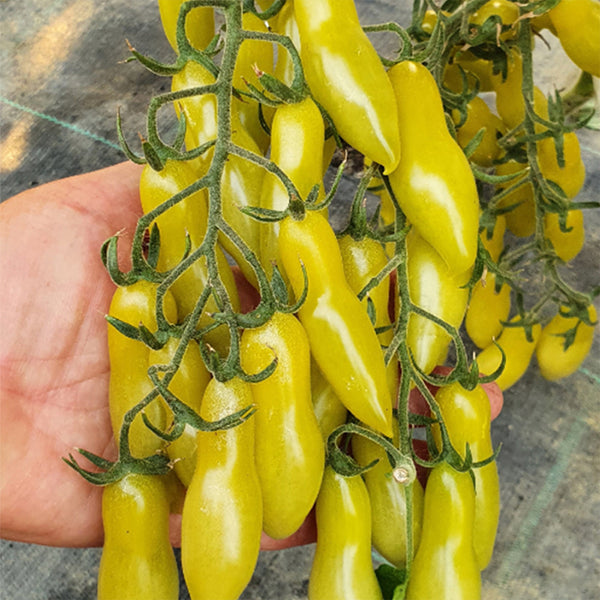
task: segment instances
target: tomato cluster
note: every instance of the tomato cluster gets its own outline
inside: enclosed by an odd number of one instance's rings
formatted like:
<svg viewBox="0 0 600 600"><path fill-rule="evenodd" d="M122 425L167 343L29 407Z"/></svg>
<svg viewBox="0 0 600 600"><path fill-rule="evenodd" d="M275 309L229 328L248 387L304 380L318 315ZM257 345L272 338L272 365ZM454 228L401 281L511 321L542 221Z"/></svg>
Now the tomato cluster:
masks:
<svg viewBox="0 0 600 600"><path fill-rule="evenodd" d="M481 593L481 572L491 560L499 515L499 483L490 429L490 401L482 384L494 380L504 390L521 378L535 352L542 375L551 381L576 371L591 346L596 315L589 296L570 290L559 277L558 267L575 256L583 244L583 212L572 203L585 178L576 134L563 129L557 106L531 85L531 33L550 26L575 62L596 75L592 49L573 47L574 29L562 10L597 14L598 2L563 0L539 15L509 0L449 2L435 12L420 2L408 31L390 23L402 42L398 61L381 60L359 20L353 0L283 0L250 2L220 0L216 30L214 8L203 1L158 1L163 27L178 59L167 66L132 51L140 63L171 80L171 92L155 99L141 157L129 156L145 164L139 185L143 211L134 240L129 272L119 270L115 237L103 247L103 259L118 286L109 311L110 413L120 458L115 464L84 453L106 472L88 478L104 485L105 544L99 575L98 598L178 598L178 576L169 540L169 513L181 512L182 572L193 600L238 599L253 574L263 533L278 540L295 534L315 507L317 542L309 586L310 599L383 599L381 576L373 568L372 547L393 567L394 598L475 600ZM344 162L328 194L322 184L336 148L338 156L351 149L365 158L347 228L337 236L327 218ZM517 270L528 251L542 256L558 292L526 311ZM174 141L167 145L157 133L156 109L170 105L179 124ZM525 250L505 247L506 232L531 239ZM471 362L460 334L462 325L481 353ZM543 307L558 294L560 310L545 327ZM374 215L367 215L364 200L370 190L380 201ZM479 93L495 94L497 116ZM420 430L428 440L425 455L416 438ZM439 371L451 355L452 368Z"/></svg>

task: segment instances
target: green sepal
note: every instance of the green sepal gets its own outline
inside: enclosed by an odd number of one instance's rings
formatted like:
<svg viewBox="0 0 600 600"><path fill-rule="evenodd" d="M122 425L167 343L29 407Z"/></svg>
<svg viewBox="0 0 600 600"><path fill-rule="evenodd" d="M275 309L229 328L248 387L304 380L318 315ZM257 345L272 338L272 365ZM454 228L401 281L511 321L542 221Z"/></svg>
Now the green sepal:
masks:
<svg viewBox="0 0 600 600"><path fill-rule="evenodd" d="M269 365L257 373L253 374L249 374L242 370L241 369L238 375L243 381L250 383L258 383L267 379L275 370L279 361L276 355L273 359L269 364Z"/></svg>
<svg viewBox="0 0 600 600"><path fill-rule="evenodd" d="M111 326L112 326L120 333L126 337L133 340L141 341L141 336L139 328L117 318L110 315L105 315L105 318Z"/></svg>
<svg viewBox="0 0 600 600"><path fill-rule="evenodd" d="M271 287L275 300L280 304L287 305L289 301L289 295L287 286L279 268L276 264L273 264L272 269Z"/></svg>
<svg viewBox="0 0 600 600"><path fill-rule="evenodd" d="M480 128L477 132L473 138L466 145L463 150L468 159L470 158L474 152L479 146L482 140L485 133L485 128Z"/></svg>
<svg viewBox="0 0 600 600"><path fill-rule="evenodd" d="M160 250L160 232L157 224L155 223L151 228L148 242L147 259L147 263L154 269L156 269L158 261Z"/></svg>
<svg viewBox="0 0 600 600"><path fill-rule="evenodd" d="M373 467L378 462L378 458L365 466L361 466L350 456L341 450L338 444L338 438L347 433L363 436L381 446L387 453L392 469L405 469L406 475L405 486L410 484L416 479L416 471L412 457L406 456L387 438L368 428L352 423L347 423L333 430L327 440L327 458L328 462L336 472L343 476L348 477L359 475Z"/></svg>
<svg viewBox="0 0 600 600"><path fill-rule="evenodd" d="M146 69L155 74L161 76L171 76L177 73L181 70L179 65L169 65L156 60L139 52L127 41L128 48L131 53L133 58L142 64Z"/></svg>
<svg viewBox="0 0 600 600"><path fill-rule="evenodd" d="M155 335L144 325L141 322L138 328L139 332L139 339L147 346L153 350L160 350L164 346L167 341L169 337L168 333L163 331L158 331Z"/></svg>
<svg viewBox="0 0 600 600"><path fill-rule="evenodd" d="M120 145L123 152L128 159L136 164L140 164L141 165L146 163L146 159L142 156L136 155L130 148L125 138L122 128L122 120L119 108L117 108L116 123L116 127L118 139Z"/></svg>
<svg viewBox="0 0 600 600"><path fill-rule="evenodd" d="M107 239L102 245L100 255L101 253L101 259L112 281L118 286L124 286L133 283L129 275L122 272L119 267L118 260L117 243L118 245L118 234Z"/></svg>
<svg viewBox="0 0 600 600"><path fill-rule="evenodd" d="M277 210L251 206L245 206L240 208L241 212L260 222L277 222L283 220L287 216L288 212L287 210Z"/></svg>
<svg viewBox="0 0 600 600"><path fill-rule="evenodd" d="M481 383L489 383L494 381L500 376L504 369L506 362L506 355L504 351L495 339L492 343L500 350L502 358L499 367L492 373L486 376L479 377L478 382ZM476 357L473 362L475 367L479 373L479 368L476 362Z"/></svg>
<svg viewBox="0 0 600 600"><path fill-rule="evenodd" d="M397 568L387 563L383 563L376 568L375 572L382 594L383 600L404 600L408 583L406 570Z"/></svg>
<svg viewBox="0 0 600 600"><path fill-rule="evenodd" d="M138 459L130 456L124 459L120 459L115 462L108 461L90 452L80 449L76 450L95 465L105 469L99 472L90 471L85 469L79 465L71 453L68 458L62 457L63 461L77 472L89 482L95 485L105 486L117 482L129 473L135 473L147 475L163 475L168 473L171 469L170 460L165 454L154 454L144 458Z"/></svg>

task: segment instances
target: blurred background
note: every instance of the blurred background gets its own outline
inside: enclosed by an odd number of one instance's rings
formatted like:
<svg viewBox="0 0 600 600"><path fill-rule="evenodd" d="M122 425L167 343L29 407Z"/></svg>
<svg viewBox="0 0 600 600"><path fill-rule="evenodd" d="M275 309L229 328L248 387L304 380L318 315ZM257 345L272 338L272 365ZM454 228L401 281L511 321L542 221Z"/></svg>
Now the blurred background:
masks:
<svg viewBox="0 0 600 600"><path fill-rule="evenodd" d="M128 56L126 39L142 52L167 61L174 57L160 26L157 3L153 0L27 0L2 0L0 6L3 34L0 40L2 87L0 94L0 166L2 173L1 199L52 180L105 167L124 160L117 141L115 122L117 106L121 109L126 137L135 144L138 131L145 131L145 114L150 97L168 89L168 82L144 70L138 63L123 63ZM513 598L555 600L570 598L589 600L600 597L600 459L600 343L598 334L591 353L577 373L555 384L543 380L534 361L527 375L506 393L504 410L493 426L493 444L503 444L498 460L502 499L499 531L493 561L483 574L483 598L490 600ZM74 600L94 598L100 549L51 548L2 540L0 544L0 597L13 600ZM290 600L305 598L314 545L261 554L254 577L241 598ZM544 35L550 46L537 41L535 63L537 84L546 92L570 86L578 75L552 35ZM586 293L600 278L600 211L586 215L586 248L568 267L568 280ZM584 129L578 133L588 176L577 201L600 200L600 133ZM356 0L363 25L392 20L409 25L411 0ZM392 40L380 35L372 39L384 54ZM354 182L351 173L346 175L340 194L351 193Z"/></svg>

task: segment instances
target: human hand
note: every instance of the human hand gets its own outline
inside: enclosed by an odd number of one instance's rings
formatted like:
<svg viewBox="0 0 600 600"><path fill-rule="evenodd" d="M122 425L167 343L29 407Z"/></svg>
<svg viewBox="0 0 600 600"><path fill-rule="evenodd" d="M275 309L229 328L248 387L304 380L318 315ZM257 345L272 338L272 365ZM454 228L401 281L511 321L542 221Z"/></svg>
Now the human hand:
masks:
<svg viewBox="0 0 600 600"><path fill-rule="evenodd" d="M76 447L84 444L87 450L110 459L117 458L108 411L109 366L105 319L115 287L101 262L99 249L104 240L120 231L121 264L127 266L126 250L141 212L138 190L140 167L128 162L95 172L53 182L22 193L0 204L0 277L6 289L0 321L3 341L0 353L0 396L2 400L0 427L0 534L5 538L24 542L61 546L93 546L102 544L101 489L88 483L59 459ZM298 532L284 540L273 540L263 535L261 547L268 550L309 543L317 539L312 513ZM257 299L255 290L236 272L242 305L248 310ZM495 389L489 390L493 416L498 413L502 398ZM172 515L172 542L179 544L180 516Z"/></svg>
<svg viewBox="0 0 600 600"><path fill-rule="evenodd" d="M104 240L121 230L120 250L126 251L141 211L138 190L140 166L125 162L103 170L57 181L24 192L0 204L0 278L5 287L0 324L2 347L0 354L0 396L2 400L0 428L0 533L4 539L62 547L102 545L101 488L89 484L60 459L81 444L96 454L115 460L116 454L108 411L109 365L105 316L115 288L101 262L99 249ZM314 524L311 520L289 540L272 540L264 535L262 547L269 550L314 541ZM240 279L240 300L247 305L252 302L252 288ZM178 545L180 516L172 515L172 541ZM128 257L123 253L121 264L126 266Z"/></svg>

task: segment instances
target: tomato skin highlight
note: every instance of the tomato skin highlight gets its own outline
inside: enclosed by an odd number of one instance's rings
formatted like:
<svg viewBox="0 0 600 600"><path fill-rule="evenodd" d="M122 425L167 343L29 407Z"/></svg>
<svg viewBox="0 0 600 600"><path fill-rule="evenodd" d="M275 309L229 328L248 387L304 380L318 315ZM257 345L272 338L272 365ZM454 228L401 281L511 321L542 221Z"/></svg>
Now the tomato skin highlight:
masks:
<svg viewBox="0 0 600 600"><path fill-rule="evenodd" d="M270 159L285 172L297 189L302 200L306 199L314 185L320 185L319 200L324 197L322 174L323 152L325 127L320 111L310 96L300 102L293 104L285 104L277 108L274 114L271 131L271 150ZM261 223L260 232L260 261L268 276L271 275L273 264L278 261L278 241L280 225L278 221L271 223ZM261 197L261 207L274 210L284 210L288 207L289 195L281 180L275 175L268 173L264 179ZM322 214L327 215L326 209Z"/></svg>
<svg viewBox="0 0 600 600"><path fill-rule="evenodd" d="M190 340L184 354L178 369L169 383L168 388L177 398L198 413L200 412L201 401L207 385L210 380L210 375L202 359L197 342ZM197 430L187 424L181 436L167 444L166 451L173 464L173 469L182 484L187 488L190 484L195 469L197 445ZM177 348L179 340L171 338L161 350L150 350L148 366L160 364L169 364Z"/></svg>
<svg viewBox="0 0 600 600"><path fill-rule="evenodd" d="M256 464L263 497L263 530L272 538L281 539L289 536L299 528L310 511L318 494L323 472L325 455L322 437L312 406L310 383L310 351L308 339L302 325L293 315L276 312L266 324L258 328L244 330L241 343L241 365L248 374L260 373L276 358L278 362L274 372L262 381L251 384L257 411L254 417L256 429Z"/></svg>
<svg viewBox="0 0 600 600"><path fill-rule="evenodd" d="M561 0L556 6L548 12L549 17L562 46L569 57L578 67L596 77L600 77L600 34L600 4L595 0Z"/></svg>
<svg viewBox="0 0 600 600"><path fill-rule="evenodd" d="M373 46L361 27L353 0L294 0L294 8L301 46L301 55L306 79L315 98L330 114L342 138L370 159L382 165L388 174L397 166L401 153L394 94L384 68Z"/></svg>
<svg viewBox="0 0 600 600"><path fill-rule="evenodd" d="M207 47L214 36L214 11L212 7L197 7L189 12L186 17L185 33L192 47L201 50ZM161 22L166 36L173 49L177 52L176 28L181 6L185 0L158 0Z"/></svg>
<svg viewBox="0 0 600 600"><path fill-rule="evenodd" d="M411 231L407 240L407 266L409 290L411 301L416 305L440 318L455 328L459 328L464 318L468 300L468 289L463 286L470 280L470 270L458 276L453 274L433 247L416 233ZM416 365L428 374L437 366L445 362L451 337L444 329L426 317L416 314L410 314L407 332L407 343Z"/></svg>
<svg viewBox="0 0 600 600"><path fill-rule="evenodd" d="M440 408L452 445L464 460L468 443L474 463L485 460L493 455L491 435L491 416L490 403L487 395L480 385L471 390L466 390L458 382L438 389L435 399ZM480 570L485 569L491 560L498 524L500 507L499 481L497 467L495 461L473 470L476 491L473 539L474 550ZM437 444L441 449L440 427L434 426L433 434Z"/></svg>
<svg viewBox="0 0 600 600"><path fill-rule="evenodd" d="M389 181L402 210L415 229L440 254L451 272L457 275L465 272L473 265L476 256L479 221L479 200L475 182L469 162L458 144L449 133L438 87L433 77L423 65L405 60L391 68L388 73L396 95L401 140L403 151L399 165L389 176Z"/></svg>
<svg viewBox="0 0 600 600"><path fill-rule="evenodd" d="M528 367L541 333L541 326L539 323L532 326L532 341L527 340L525 329L521 327L505 327L496 341L505 352L506 360L503 372L497 377L496 382L503 391L515 384L524 374ZM477 357L477 362L481 373L490 375L500 366L502 357L500 350L493 343L481 351Z"/></svg>
<svg viewBox="0 0 600 600"><path fill-rule="evenodd" d="M423 522L420 544L414 559L405 600L478 600L481 596L481 578L479 568L473 547L473 536L475 505L475 492L469 473L459 473L446 463L441 463L431 470L425 488Z"/></svg>
<svg viewBox="0 0 600 600"><path fill-rule="evenodd" d="M223 171L221 183L221 209L224 220L232 227L255 254L259 256L259 222L244 214L239 208L249 206L259 206L261 190L265 171L260 167L235 155L229 155ZM187 150L191 150L217 138L217 106L215 94L202 94L182 98L174 106L179 116L181 110L186 116L186 133L185 140ZM189 60L180 71L173 75L171 85L173 92L211 85L215 83L215 78L210 72L197 62ZM258 155L262 155L260 148L245 127L236 112L232 110L231 141L248 151ZM243 256L239 248L225 235L220 232L219 242L238 264L247 280L256 287L256 276L251 266ZM212 148L193 162L198 177L206 175L214 155Z"/></svg>
<svg viewBox="0 0 600 600"><path fill-rule="evenodd" d="M566 223L567 231L561 231L559 216L554 213L547 213L544 218L544 232L547 239L551 242L555 252L563 262L568 262L577 256L584 246L585 238L584 218L583 211L575 209L569 211L567 216Z"/></svg>
<svg viewBox="0 0 600 600"><path fill-rule="evenodd" d="M309 581L308 600L382 600L382 594L373 569L371 554L371 510L368 493L365 484L360 475L347 478L336 473L331 467L326 466L322 486L316 504L317 536L317 544Z"/></svg>
<svg viewBox="0 0 600 600"><path fill-rule="evenodd" d="M192 600L236 600L250 581L258 558L262 528L262 497L255 462L254 444L255 440L253 418L225 431L198 432L197 464L184 501L181 530L182 565L185 578ZM200 415L207 420L214 421L251 405L253 400L250 384L235 378L225 382L212 379L205 390Z"/></svg>
<svg viewBox="0 0 600 600"><path fill-rule="evenodd" d="M388 262L384 249L380 242L366 237L360 240L356 240L350 235L346 235L338 239L346 278L351 289L357 294L376 276L385 268ZM378 335L383 351L391 343L394 334L393 325L390 319L388 308L391 281L389 276L384 279L366 295L362 302L367 311L369 298L375 311L375 328L388 328ZM398 387L398 364L397 357L393 356L387 364L386 371L390 395L395 403Z"/></svg>
<svg viewBox="0 0 600 600"><path fill-rule="evenodd" d="M375 460L380 462L363 474L371 505L372 542L374 547L381 555L398 568L405 568L408 553L406 525L407 509L406 486L394 479L390 462L384 449L364 436L354 435L352 439L352 451L356 460L363 466ZM422 522L423 500L423 488L416 479L412 486L412 536L413 534L411 558L419 544ZM397 432L396 421L394 430Z"/></svg>
<svg viewBox="0 0 600 600"><path fill-rule="evenodd" d="M364 308L346 281L340 251L335 234L324 217L314 211L307 211L303 220L296 220L290 216L282 220L280 228L280 259L296 296L300 297L304 289L303 264L308 280L307 297L297 313L307 333L313 357L342 402L356 417L374 429L388 435L392 434L392 402L388 388L385 363L377 335Z"/></svg>
<svg viewBox="0 0 600 600"><path fill-rule="evenodd" d="M510 312L511 304L510 286L505 282L497 293L494 273L488 273L485 279L477 282L473 289L465 317L465 326L467 333L473 342L480 348L484 348L490 345L494 339L499 336L503 328L503 322L507 320Z"/></svg>
<svg viewBox="0 0 600 600"><path fill-rule="evenodd" d="M153 390L154 386L147 373L150 348L141 341L128 338L109 323L107 332L109 357L111 367L109 385L109 409L114 438L118 440L123 419L126 413L141 401ZM109 315L136 327L141 323L154 333L157 329L156 312L156 298L157 284L141 280L131 285L117 288L114 293L109 310ZM164 442L147 427L138 412L129 430L129 445L132 456L142 458L153 454L164 446ZM166 408L160 398L155 398L143 411L156 428L165 429L167 422ZM174 324L177 320L177 309L173 295L167 292L164 297L163 311L168 321Z"/></svg>
<svg viewBox="0 0 600 600"><path fill-rule="evenodd" d="M542 330L536 349L536 357L542 376L549 381L555 381L567 377L575 372L581 365L589 353L592 345L595 332L595 326L581 322L578 326L573 342L565 351L564 344L566 339L559 334L565 333L577 325L578 321L577 317L565 317L559 312ZM594 306L590 305L587 310L589 319L594 324L597 320L597 314Z"/></svg>
<svg viewBox="0 0 600 600"><path fill-rule="evenodd" d="M182 259L186 250L186 236L188 236L192 252L201 245L205 237L208 218L208 197L205 189L201 189L172 206L156 218L153 223L158 226L161 237L157 269L162 272L176 267ZM148 165L144 167L140 180L140 199L144 212L148 213L195 183L198 178L194 169L189 163L169 160L160 171L156 171ZM198 299L209 282L209 277L206 257L200 257L174 281L170 288L176 301L180 320L192 313ZM222 250L216 247L216 258L220 276L234 309L238 311L240 306L239 299L232 270ZM206 341L223 354L227 352L230 343L229 332L226 327L220 326L206 334ZM218 312L218 306L212 294L200 318L199 327L206 327L212 323L209 313Z"/></svg>
<svg viewBox="0 0 600 600"><path fill-rule="evenodd" d="M128 474L120 480L105 487L103 491L102 510L105 537L98 577L98 600L114 600L121 597L130 600L177 600L179 593L178 569L169 537L169 503L165 484L161 476L133 474Z"/></svg>

